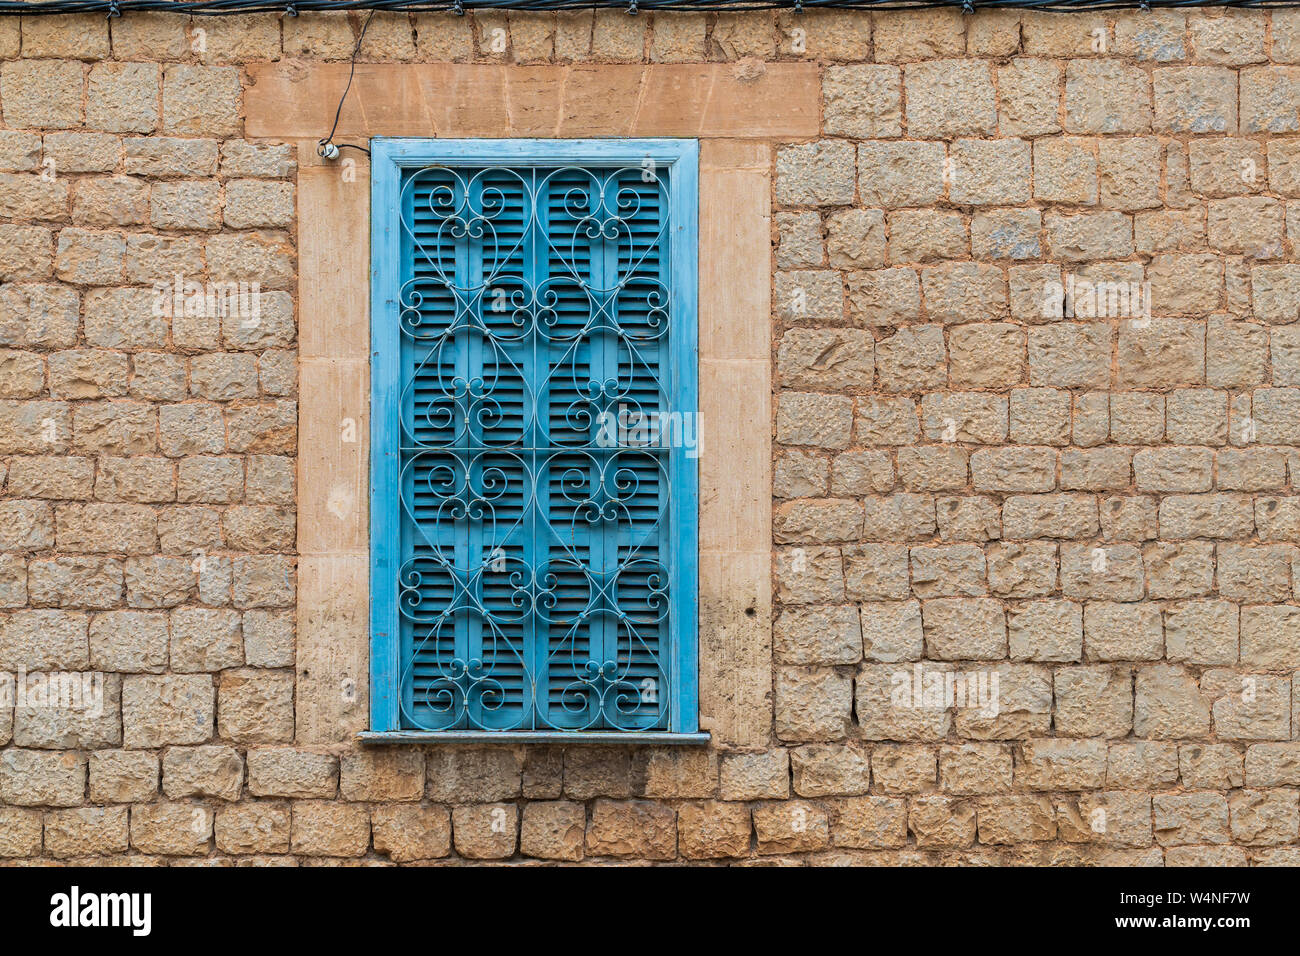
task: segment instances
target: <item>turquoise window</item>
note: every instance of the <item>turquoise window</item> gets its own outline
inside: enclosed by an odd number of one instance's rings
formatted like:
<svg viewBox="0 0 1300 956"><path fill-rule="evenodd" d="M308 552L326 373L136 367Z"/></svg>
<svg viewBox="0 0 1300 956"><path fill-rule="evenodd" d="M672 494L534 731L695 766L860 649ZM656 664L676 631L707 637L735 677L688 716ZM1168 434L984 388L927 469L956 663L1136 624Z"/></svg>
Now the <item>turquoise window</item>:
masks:
<svg viewBox="0 0 1300 956"><path fill-rule="evenodd" d="M540 141L375 139L372 144L372 329L371 488L372 735L575 737L697 738L697 461L701 442L697 402L697 144L689 140Z"/></svg>

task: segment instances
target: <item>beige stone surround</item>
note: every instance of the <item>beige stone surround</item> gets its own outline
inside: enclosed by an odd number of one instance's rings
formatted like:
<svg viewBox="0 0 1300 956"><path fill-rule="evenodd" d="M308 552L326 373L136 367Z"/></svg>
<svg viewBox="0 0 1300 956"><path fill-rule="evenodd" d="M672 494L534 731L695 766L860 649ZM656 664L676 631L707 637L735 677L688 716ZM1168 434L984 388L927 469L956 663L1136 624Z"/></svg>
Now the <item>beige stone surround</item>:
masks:
<svg viewBox="0 0 1300 956"><path fill-rule="evenodd" d="M700 459L700 669L701 725L721 748L765 748L771 734L771 346L770 271L771 139L815 136L819 109L816 70L802 64L780 64L749 80L728 65L529 67L439 64L361 66L354 82L336 138L356 142L371 136L697 136L701 140L699 250L699 384L703 441L710 447ZM342 743L367 728L368 716L368 434L369 168L364 154L346 149L337 162L321 161L306 134L325 128L346 78L346 67L320 65L303 72L273 64L254 68L246 119L249 136L299 140L299 333L300 337L299 536L297 739L302 744ZM593 104L624 104L631 98L637 108L614 107L607 126Z"/></svg>

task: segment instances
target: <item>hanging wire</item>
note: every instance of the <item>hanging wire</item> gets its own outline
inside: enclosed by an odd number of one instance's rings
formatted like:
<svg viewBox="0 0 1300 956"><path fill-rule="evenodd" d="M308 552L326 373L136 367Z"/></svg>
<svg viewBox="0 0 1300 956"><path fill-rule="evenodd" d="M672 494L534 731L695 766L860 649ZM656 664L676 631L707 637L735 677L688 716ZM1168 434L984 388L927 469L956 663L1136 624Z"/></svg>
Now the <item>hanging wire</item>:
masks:
<svg viewBox="0 0 1300 956"><path fill-rule="evenodd" d="M98 13L113 17L135 12L169 12L199 16L234 15L261 12L274 12L293 16L312 11L336 11L446 12L460 14L477 10L546 11L605 8L629 11L736 11L772 9L875 9L888 10L945 7L958 7L969 13L986 8L1002 8L1051 11L1223 7L1263 9L1300 6L1300 0L751 0L635 0L630 5L628 0L288 0L98 0L40 0L36 2L0 1L0 15L34 16L55 14Z"/></svg>
<svg viewBox="0 0 1300 956"><path fill-rule="evenodd" d="M333 141L353 78L363 39L375 12L448 12L459 16L474 10L514 10L549 11L569 9L618 8L633 16L643 10L669 12L679 10L741 11L791 8L797 15L809 9L871 9L890 10L947 7L960 7L964 14L974 14L982 7L1057 11L1088 10L1220 7L1263 8L1300 6L1300 0L752 0L748 2L733 0L288 0L116 0L41 0L37 2L0 1L0 16L24 16L101 13L112 19L134 12L169 12L200 16L236 15L258 12L277 12L294 17L310 11L369 11L360 31L351 58L348 80L341 96L330 132L318 141L316 153L326 160L336 159L344 147L370 154L364 146Z"/></svg>
<svg viewBox="0 0 1300 956"><path fill-rule="evenodd" d="M351 58L348 79L339 101L332 126L327 136L318 141L317 154L322 158L331 160L337 157L341 148L353 148L370 156L370 149L358 145L343 143L335 144L333 138L339 123L343 107L354 79L356 64L366 32L376 11L372 9L366 17L355 43Z"/></svg>

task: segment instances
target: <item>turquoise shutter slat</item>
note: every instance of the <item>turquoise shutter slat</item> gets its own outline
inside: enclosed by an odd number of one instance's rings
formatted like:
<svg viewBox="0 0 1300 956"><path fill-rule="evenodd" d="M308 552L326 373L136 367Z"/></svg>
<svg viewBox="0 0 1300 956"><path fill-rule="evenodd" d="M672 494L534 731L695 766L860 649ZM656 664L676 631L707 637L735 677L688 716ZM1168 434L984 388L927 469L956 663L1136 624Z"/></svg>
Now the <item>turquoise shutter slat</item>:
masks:
<svg viewBox="0 0 1300 956"><path fill-rule="evenodd" d="M695 467L678 416L695 414L694 144L673 144L674 157L647 176L637 155L580 163L536 161L494 166L460 143L469 156L452 162L394 164L401 235L384 241L398 261L391 271L398 336L376 333L376 403L389 359L397 366L395 509L376 496L376 538L372 547L373 621L397 630L375 638L376 693L371 711L392 730L508 732L694 732L696 728ZM376 175L384 175L384 141L376 141ZM392 474L376 457L375 477ZM672 193L680 177L686 197Z"/></svg>

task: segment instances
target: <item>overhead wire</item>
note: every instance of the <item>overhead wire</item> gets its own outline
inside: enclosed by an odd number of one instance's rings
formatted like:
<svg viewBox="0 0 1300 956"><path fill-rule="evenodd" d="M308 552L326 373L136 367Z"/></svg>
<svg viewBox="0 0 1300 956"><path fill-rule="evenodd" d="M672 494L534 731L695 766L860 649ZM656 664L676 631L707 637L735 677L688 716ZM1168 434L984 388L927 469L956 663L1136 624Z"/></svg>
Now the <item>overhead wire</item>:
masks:
<svg viewBox="0 0 1300 956"><path fill-rule="evenodd" d="M138 12L166 12L197 16L217 16L267 12L296 16L311 12L369 11L470 13L479 10L554 11L588 9L620 9L634 15L640 12L779 10L802 12L819 9L874 9L887 10L956 7L973 14L982 9L1012 9L1057 11L1137 9L1143 10L1218 7L1266 9L1300 6L1300 0L36 0L32 2L0 0L0 16L29 16L100 13L115 18Z"/></svg>

